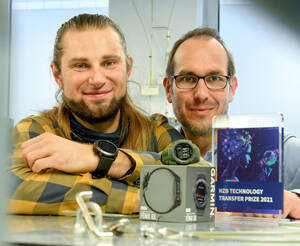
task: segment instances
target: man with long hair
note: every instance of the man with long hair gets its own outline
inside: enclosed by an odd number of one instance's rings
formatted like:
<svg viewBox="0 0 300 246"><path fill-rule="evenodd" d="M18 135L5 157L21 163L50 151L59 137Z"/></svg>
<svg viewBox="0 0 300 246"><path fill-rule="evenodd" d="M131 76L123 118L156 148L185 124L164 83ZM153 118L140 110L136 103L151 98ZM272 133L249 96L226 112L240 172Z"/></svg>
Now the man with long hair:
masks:
<svg viewBox="0 0 300 246"><path fill-rule="evenodd" d="M130 214L139 211L139 194L138 181L141 165L152 163L159 159L158 153L165 149L174 141L183 137L169 125L166 118L157 114L149 117L140 112L131 101L127 92L127 81L132 69L132 59L127 53L125 38L117 25L106 16L83 14L72 18L62 25L58 30L55 42L53 60L51 64L52 73L59 88L58 94L59 102L53 109L42 112L37 116L30 116L20 121L14 128L14 149L11 172L14 183L13 194L9 200L8 212L12 213L33 214L62 214L64 210L77 210L75 196L79 191L93 190L93 196L91 200L100 204L104 211Z"/></svg>

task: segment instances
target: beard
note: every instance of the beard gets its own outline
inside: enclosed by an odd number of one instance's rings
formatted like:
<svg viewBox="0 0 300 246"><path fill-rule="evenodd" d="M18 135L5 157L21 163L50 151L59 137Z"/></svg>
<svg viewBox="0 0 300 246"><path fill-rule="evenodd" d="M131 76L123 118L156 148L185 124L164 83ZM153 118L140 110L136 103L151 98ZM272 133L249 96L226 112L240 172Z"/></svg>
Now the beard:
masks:
<svg viewBox="0 0 300 246"><path fill-rule="evenodd" d="M212 133L212 128L210 124L206 123L201 123L197 125L198 126L192 124L185 119L182 119L181 123L182 123L183 128L193 136L197 136L197 137L201 136L205 136L213 134ZM200 119L199 119L200 121L202 120Z"/></svg>
<svg viewBox="0 0 300 246"><path fill-rule="evenodd" d="M180 123L185 131L189 132L191 134L190 135L198 137L203 136L207 136L212 134L212 119L208 120L206 116L198 117L198 119L196 123L191 122L184 114L181 106L182 104L178 98L175 98L173 93L173 110L177 119ZM228 110L228 106L227 102L224 102L224 105L219 114L219 115L226 114L227 114ZM186 105L187 108L190 105Z"/></svg>
<svg viewBox="0 0 300 246"><path fill-rule="evenodd" d="M83 100L81 100L77 102L73 100L66 97L63 92L62 97L63 101L64 101L70 110L71 111L78 117L82 120L91 124L99 123L108 121L114 119L120 110L126 96L126 94L125 94L119 99L113 98L109 105L105 107L101 106L103 104L103 100L98 100L94 102L96 106L98 106L97 112L93 112Z"/></svg>

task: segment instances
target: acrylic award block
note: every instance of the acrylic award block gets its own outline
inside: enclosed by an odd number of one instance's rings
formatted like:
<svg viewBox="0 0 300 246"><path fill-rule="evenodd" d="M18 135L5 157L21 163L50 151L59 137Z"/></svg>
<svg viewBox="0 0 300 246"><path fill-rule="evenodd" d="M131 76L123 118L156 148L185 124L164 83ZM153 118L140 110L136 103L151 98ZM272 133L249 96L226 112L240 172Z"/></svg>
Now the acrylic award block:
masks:
<svg viewBox="0 0 300 246"><path fill-rule="evenodd" d="M230 212L253 213L276 214L282 214L283 208L283 134L284 130L283 125L283 115L279 113L270 115L253 115L233 116L221 115L214 118L212 123L213 131L213 162L217 168L216 199L216 203L217 211Z"/></svg>

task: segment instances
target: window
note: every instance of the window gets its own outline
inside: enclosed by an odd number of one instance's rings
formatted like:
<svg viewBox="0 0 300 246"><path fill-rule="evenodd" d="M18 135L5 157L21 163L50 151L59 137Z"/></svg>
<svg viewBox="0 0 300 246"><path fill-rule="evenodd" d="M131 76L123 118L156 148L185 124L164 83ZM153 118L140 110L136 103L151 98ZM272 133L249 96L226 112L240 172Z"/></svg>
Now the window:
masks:
<svg viewBox="0 0 300 246"><path fill-rule="evenodd" d="M58 88L51 74L50 64L52 59L53 48L56 32L60 25L72 17L81 13L95 13L108 15L108 0L12 0L11 48L11 62L10 105L10 116L14 121L14 125L21 119L32 114L37 114L38 111L49 109L56 104L55 93Z"/></svg>

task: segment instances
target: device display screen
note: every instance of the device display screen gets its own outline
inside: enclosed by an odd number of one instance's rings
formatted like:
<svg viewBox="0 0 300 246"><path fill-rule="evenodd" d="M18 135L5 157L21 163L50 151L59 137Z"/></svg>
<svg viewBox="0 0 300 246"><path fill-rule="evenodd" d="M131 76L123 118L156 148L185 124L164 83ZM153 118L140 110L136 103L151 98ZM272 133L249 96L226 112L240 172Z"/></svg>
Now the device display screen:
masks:
<svg viewBox="0 0 300 246"><path fill-rule="evenodd" d="M183 143L178 144L175 148L175 154L178 159L183 160L188 160L193 154L193 150L189 144Z"/></svg>
<svg viewBox="0 0 300 246"><path fill-rule="evenodd" d="M102 149L106 152L111 153L115 153L117 150L117 148L115 147L116 146L106 141L100 141L99 144L101 148Z"/></svg>

